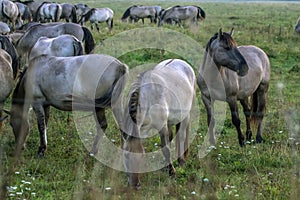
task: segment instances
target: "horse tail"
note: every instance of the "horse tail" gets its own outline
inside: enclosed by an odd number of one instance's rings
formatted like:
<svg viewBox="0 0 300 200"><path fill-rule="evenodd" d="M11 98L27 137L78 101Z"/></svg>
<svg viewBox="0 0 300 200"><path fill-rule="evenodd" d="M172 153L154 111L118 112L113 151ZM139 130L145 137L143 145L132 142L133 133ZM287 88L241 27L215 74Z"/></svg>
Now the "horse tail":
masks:
<svg viewBox="0 0 300 200"><path fill-rule="evenodd" d="M56 7L55 16L55 20L54 18L55 22L58 22L60 19L61 12L60 7L61 6L57 4Z"/></svg>
<svg viewBox="0 0 300 200"><path fill-rule="evenodd" d="M127 78L128 73L128 69L127 65L124 64L117 61L119 65L118 75L116 76L114 81L111 87L104 96L100 98L95 100L96 105L102 107L112 106L113 103L114 105L116 100L117 102L119 98L122 93L122 92L125 87L125 85Z"/></svg>
<svg viewBox="0 0 300 200"><path fill-rule="evenodd" d="M132 6L128 8L124 13L121 19L122 20L124 20L130 16L130 11L132 7Z"/></svg>
<svg viewBox="0 0 300 200"><path fill-rule="evenodd" d="M199 6L195 6L198 8L198 12L197 17L199 19L205 19L206 15L206 14L203 9L202 10Z"/></svg>
<svg viewBox="0 0 300 200"><path fill-rule="evenodd" d="M33 15L33 20L36 22L38 22L39 18L39 15L40 11L44 4L49 3L47 2L43 2L37 9L34 16Z"/></svg>
<svg viewBox="0 0 300 200"><path fill-rule="evenodd" d="M83 50L82 43L79 41L77 40L73 42L74 54L74 56L83 55Z"/></svg>
<svg viewBox="0 0 300 200"><path fill-rule="evenodd" d="M266 92L268 88L268 86L267 85L264 89L260 84L259 86L253 94L252 93L251 100L251 122L252 124L256 124L261 121L261 120L263 117L266 110L266 105L265 98Z"/></svg>
<svg viewBox="0 0 300 200"><path fill-rule="evenodd" d="M111 19L110 26L110 30L114 29L113 28L113 24L114 26L113 22L114 24L113 19L112 17Z"/></svg>
<svg viewBox="0 0 300 200"><path fill-rule="evenodd" d="M95 42L92 34L88 28L84 27L82 27L84 33L84 37L83 41L85 42L85 52L88 54L93 50L95 46Z"/></svg>
<svg viewBox="0 0 300 200"><path fill-rule="evenodd" d="M72 23L77 23L77 18L76 9L73 5L71 13L72 19Z"/></svg>
<svg viewBox="0 0 300 200"><path fill-rule="evenodd" d="M12 60L13 75L14 79L16 79L20 65L19 58L16 50L13 44L12 44L7 36L2 36L1 38L2 48L11 56Z"/></svg>

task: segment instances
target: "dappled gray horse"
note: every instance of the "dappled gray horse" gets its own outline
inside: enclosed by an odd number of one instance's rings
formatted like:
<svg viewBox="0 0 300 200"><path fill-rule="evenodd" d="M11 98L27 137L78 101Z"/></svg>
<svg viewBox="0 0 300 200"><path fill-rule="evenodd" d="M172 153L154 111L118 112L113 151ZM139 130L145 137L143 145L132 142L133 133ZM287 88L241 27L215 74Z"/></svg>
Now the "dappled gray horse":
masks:
<svg viewBox="0 0 300 200"><path fill-rule="evenodd" d="M19 27L23 24L23 20L22 20L20 12L18 6L13 2L9 0L0 0L0 20L5 22L10 21L12 26L12 28L13 30Z"/></svg>
<svg viewBox="0 0 300 200"><path fill-rule="evenodd" d="M105 114L105 110L113 104L112 95L115 100L122 92L126 74L128 73L128 67L115 58L107 55L96 54L68 57L59 57L44 55L39 56L31 60L28 68L26 68L19 80L13 93L12 99L10 123L12 127L16 142L16 154L18 155L24 145L29 129L28 112L31 105L37 117L38 128L40 135L40 145L38 151L38 156L44 156L47 146L47 139L46 132L51 106L63 111L71 111L76 110L94 112L95 121L96 121L97 134L95 138L92 153L97 153L98 149L98 143L107 127L107 123Z"/></svg>
<svg viewBox="0 0 300 200"><path fill-rule="evenodd" d="M75 36L67 34L64 34L54 38L43 37L45 36L40 37L31 50L28 59L29 61L39 56L44 55L48 55L62 57L75 56L82 55L83 53L83 48L81 43Z"/></svg>
<svg viewBox="0 0 300 200"><path fill-rule="evenodd" d="M67 21L65 22L70 22L70 18L72 23L77 23L77 18L76 9L74 5L72 4L67 3L63 3L61 4L62 10L62 12L60 17L61 19L65 19Z"/></svg>
<svg viewBox="0 0 300 200"><path fill-rule="evenodd" d="M62 7L60 4L56 3L43 2L40 6L36 12L34 16L34 21L37 22L43 22L41 23L50 22L57 22L60 20L62 12Z"/></svg>
<svg viewBox="0 0 300 200"><path fill-rule="evenodd" d="M205 19L206 15L203 9L202 9L198 6L174 6L160 12L158 27L164 24L164 22L169 22L167 23L174 22L175 22L179 24L180 26L182 21L190 21L191 24L198 24L198 20L200 19L201 20Z"/></svg>
<svg viewBox="0 0 300 200"><path fill-rule="evenodd" d="M199 88L200 88L202 100L207 110L207 122L209 127L210 143L215 146L215 129L214 131L215 122L214 103L216 100L225 101L229 104L232 120L232 122L236 128L238 135L238 140L241 147L245 145L244 137L240 126L241 122L238 112L238 106L237 101L239 100L242 105L246 119L246 124L247 128L246 133L246 140L251 141L252 134L250 120L252 120L257 126L256 142L258 143L262 142L261 132L262 128L261 126L265 111L266 103L266 94L268 90L270 78L270 63L266 54L260 49L254 46L240 46L238 47L232 37L232 29L231 33L224 32L220 29L209 41L207 44L203 62L199 70L197 81ZM250 107L249 96L252 100Z"/></svg>
<svg viewBox="0 0 300 200"><path fill-rule="evenodd" d="M190 118L190 113L195 93L196 78L192 67L187 63L178 59L169 59L158 64L153 70L147 71L139 75L136 82L134 82L130 90L127 103L122 114L117 113L115 116L124 116L121 118L116 117L123 133L124 141L124 164L125 168L128 173L128 185L135 187L140 187L139 174L142 170L143 165L150 165L143 160L144 149L141 140L143 138L149 137L148 132L153 129L158 131L161 139L161 147L170 176L175 175L175 169L172 163L170 152L170 143L172 139L172 126L176 127L177 158L180 166L184 164L187 157L189 124Z"/></svg>

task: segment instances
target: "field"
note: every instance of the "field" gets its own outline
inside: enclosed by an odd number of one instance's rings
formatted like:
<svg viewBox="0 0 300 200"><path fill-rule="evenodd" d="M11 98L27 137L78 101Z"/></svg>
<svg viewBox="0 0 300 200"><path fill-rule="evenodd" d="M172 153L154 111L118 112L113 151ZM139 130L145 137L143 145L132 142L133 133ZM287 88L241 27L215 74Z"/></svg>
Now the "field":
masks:
<svg viewBox="0 0 300 200"><path fill-rule="evenodd" d="M218 104L221 109L226 111L226 115L218 126L219 132L216 148L208 152L202 149L207 130L206 113L197 89L197 102L195 116L191 125L192 139L187 164L181 168L175 163L177 173L175 178L170 178L165 170L156 170L141 175L141 190L128 189L126 174L106 165L89 155L89 149L78 130L92 127L91 123L81 124L75 120L77 113L62 112L52 108L48 129L48 146L45 158L41 159L36 158L39 141L39 136L34 113L30 112L31 129L26 148L17 162L13 157L14 137L8 119L4 124L0 140L0 199L148 199L269 199L297 199L300 195L300 133L299 129L300 91L300 35L295 34L294 27L300 12L300 3L249 2L243 3L236 2L162 1L134 1L83 1L91 7L110 7L115 13L113 33L109 33L105 24L100 24L101 32L92 31L97 46L94 53L105 53L116 57L128 65L132 76L168 58L181 58L193 65L196 75L202 61L205 45L213 34L221 27L225 32L235 28L234 38L239 45L256 45L266 52L271 62L271 81L267 99L267 109L263 126L263 144L252 143L243 148L239 147L235 128L231 123L228 108ZM164 8L175 5L198 5L206 11L206 19L196 27L190 27L186 24L182 27L167 25L159 28L146 19L144 23L124 23L120 19L125 10L133 4L160 5ZM105 136L116 147L121 147L121 137L110 111L107 111L109 126ZM159 142L158 136L145 140L146 152L155 151ZM117 167L122 165L122 161L110 156L115 155L106 148L100 150L107 160L112 160ZM240 110L243 131L245 132L245 122L241 107ZM79 1L64 0L59 2L79 3ZM4 107L10 109L10 99Z"/></svg>

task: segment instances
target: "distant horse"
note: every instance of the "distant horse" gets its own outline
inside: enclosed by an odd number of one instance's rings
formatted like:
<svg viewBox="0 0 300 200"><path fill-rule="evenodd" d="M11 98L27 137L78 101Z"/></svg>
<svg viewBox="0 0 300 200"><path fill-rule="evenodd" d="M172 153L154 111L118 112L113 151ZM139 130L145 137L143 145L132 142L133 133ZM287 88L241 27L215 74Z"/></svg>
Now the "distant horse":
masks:
<svg viewBox="0 0 300 200"><path fill-rule="evenodd" d="M0 131L2 126L2 121L8 117L4 116L2 111L4 104L5 100L9 97L12 91L14 86L14 82L12 64L12 60L10 56L5 50L1 49L0 50Z"/></svg>
<svg viewBox="0 0 300 200"><path fill-rule="evenodd" d="M266 54L260 49L254 46L239 46L238 48L232 37L232 29L231 33L224 32L220 29L209 41L207 44L203 62L199 70L197 81L199 88L200 88L202 100L207 110L207 121L209 128L210 142L213 146L215 143L214 129L215 121L213 105L215 100L225 101L229 104L232 120L232 122L236 128L238 135L238 139L240 146L244 146L245 144L243 135L240 126L241 123L238 112L238 106L237 101L239 100L242 105L246 119L246 140L251 141L252 134L250 120L253 120L257 126L256 142L259 143L263 140L261 136L262 122L264 116L266 103L266 94L268 90L270 78L270 63ZM249 98L250 96L252 100L250 110Z"/></svg>
<svg viewBox="0 0 300 200"><path fill-rule="evenodd" d="M94 49L95 45L95 43L92 35L90 31L86 28L74 23L65 23L59 22L57 23L37 24L28 29L25 33L19 40L17 43L16 48L18 52L19 56L23 57L28 58L28 54L30 50L34 45L38 39L38 38L43 36L48 37L56 37L63 34L69 34L73 35L79 40L85 43L84 44L85 53L89 53Z"/></svg>
<svg viewBox="0 0 300 200"><path fill-rule="evenodd" d="M22 18L21 20L21 15L18 7L14 2L7 0L0 0L0 20L4 21L5 22L10 21L12 25L12 29L15 29L21 26L23 22Z"/></svg>
<svg viewBox="0 0 300 200"><path fill-rule="evenodd" d="M300 33L300 17L299 17L296 24L295 29L296 32L299 33Z"/></svg>
<svg viewBox="0 0 300 200"><path fill-rule="evenodd" d="M43 2L38 9L35 14L34 19L35 22L41 22L43 23L52 21L53 22L58 22L60 19L62 12L62 7L60 4L56 3Z"/></svg>
<svg viewBox="0 0 300 200"><path fill-rule="evenodd" d="M97 132L92 151L95 154L98 150L98 143L103 133L107 127L107 123L105 114L105 110L111 107L113 94L116 99L120 95L123 89L125 79L123 78L128 72L128 67L115 58L107 55L95 54L87 55L68 57L58 57L43 55L31 60L28 68L26 68L20 77L12 96L10 123L12 127L16 142L16 155L18 155L23 147L29 131L28 111L31 105L36 115L38 127L40 135L40 145L38 149L38 156L43 157L47 147L47 138L46 133L50 110L50 106L63 111L70 111L75 110L95 112L94 115L96 123Z"/></svg>
<svg viewBox="0 0 300 200"><path fill-rule="evenodd" d="M137 81L134 82L129 92L127 105L124 110L122 121L118 123L121 128L125 140L123 145L124 153L124 164L125 168L128 173L128 185L135 187L140 187L139 174L142 166L144 150L141 139L147 137L147 133L152 129L158 130L160 136L162 149L170 176L175 175L175 168L173 167L170 152L170 143L172 139L172 126L176 126L177 140L176 138L178 157L178 161L180 165L184 164L187 156L188 146L188 137L190 113L195 93L196 78L192 67L184 61L177 59L169 59L158 64L153 70L147 71L139 75Z"/></svg>
<svg viewBox="0 0 300 200"><path fill-rule="evenodd" d="M35 15L36 17L36 13L38 9L44 1L36 1L32 0L24 1L17 0L16 2L21 2L21 3L26 5L29 9L31 13L31 17L32 15L33 19Z"/></svg>
<svg viewBox="0 0 300 200"><path fill-rule="evenodd" d="M74 5L68 3L64 3L62 4L61 5L62 9L62 13L60 18L66 20L66 22L70 22L70 18L72 23L77 23L77 20L76 9Z"/></svg>
<svg viewBox="0 0 300 200"><path fill-rule="evenodd" d="M159 20L158 26L162 26L165 21L173 21L181 25L181 21L185 21L189 20L192 24L197 24L199 19L205 19L206 14L205 13L203 9L202 9L198 6L175 6L168 9L161 11L160 15Z"/></svg>
<svg viewBox="0 0 300 200"><path fill-rule="evenodd" d="M79 22L82 26L84 22L90 21L92 31L93 29L93 24L95 24L97 30L100 31L98 24L98 22L106 22L108 27L109 31L112 31L113 25L113 21L114 11L109 8L91 8L87 13L83 15L79 21Z"/></svg>
<svg viewBox="0 0 300 200"><path fill-rule="evenodd" d="M131 23L133 19L133 21L136 22L141 18L144 25L144 18L150 18L150 22L152 23L156 23L157 21L158 14L157 10L158 8L154 6L138 6L134 5L130 7L124 12L124 13L121 19L123 21L127 21L125 20L129 17Z"/></svg>
<svg viewBox="0 0 300 200"><path fill-rule="evenodd" d="M21 2L16 2L14 3L18 6L20 14L21 14L21 17L24 23L24 21L31 22L33 20L32 17L31 11L30 11L29 7Z"/></svg>
<svg viewBox="0 0 300 200"><path fill-rule="evenodd" d="M12 64L11 65L13 71L13 75L14 79L16 78L19 70L20 65L19 60L19 58L16 50L13 44L10 40L8 36L1 36L0 34L0 49L2 49L4 50L10 55Z"/></svg>
<svg viewBox="0 0 300 200"><path fill-rule="evenodd" d="M76 4L74 6L76 9L76 13L78 20L82 18L81 17L87 13L91 8L86 4L80 3Z"/></svg>
<svg viewBox="0 0 300 200"><path fill-rule="evenodd" d="M29 54L29 58L28 59L29 61L39 56L43 55L47 55L63 57L74 56L78 56L83 54L83 48L81 43L75 36L67 34L64 34L54 38L43 37L45 36L40 37L32 48Z"/></svg>

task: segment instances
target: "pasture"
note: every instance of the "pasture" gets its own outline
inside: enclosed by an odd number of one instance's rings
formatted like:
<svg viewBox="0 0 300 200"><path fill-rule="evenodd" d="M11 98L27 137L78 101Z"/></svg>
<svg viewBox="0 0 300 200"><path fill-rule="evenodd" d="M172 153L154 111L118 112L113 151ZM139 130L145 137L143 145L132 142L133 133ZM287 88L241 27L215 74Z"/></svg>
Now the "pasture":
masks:
<svg viewBox="0 0 300 200"><path fill-rule="evenodd" d="M142 174L141 179L141 187L138 191L127 187L126 173L111 168L89 155L89 145L77 131L84 129L89 134L93 131L88 114L78 116L82 121L73 120L79 114L59 111L52 107L48 127L48 148L43 159L36 158L39 141L39 135L34 113L30 111L30 132L26 147L20 159L16 161L13 156L14 144L14 136L8 120L4 122L0 139L0 199L148 199L261 199L297 199L300 195L300 76L300 35L295 33L294 26L299 16L300 10L300 3L286 2L248 2L244 3L234 2L164 1L105 1L83 1L91 7L110 7L114 12L114 26L111 34L104 23L100 24L100 32L94 29L92 33L96 43L95 53L105 53L115 57L129 66L132 76L164 60L171 58L180 58L191 64L196 74L202 61L206 43L221 26L224 32L236 28L233 37L239 45L255 45L266 51L271 63L271 78L269 91L267 97L267 109L263 124L262 136L265 142L259 144L251 143L242 149L237 141L236 128L232 125L228 106L223 104L217 105L225 117L217 127L219 133L216 146L208 152L203 147L207 131L206 112L197 87L197 96L195 116L191 123L191 134L194 138L191 142L187 162L183 167L179 168L177 162L173 163L176 169L176 177L171 179L166 171L158 170ZM145 23L125 23L120 20L124 11L134 4L159 5L165 8L179 4L200 6L206 13L206 19L196 27L180 27L166 24L158 28L156 24L150 24L150 19L145 19ZM121 147L121 137L110 111L108 111L108 126L105 137L116 147ZM146 152L155 151L161 143L157 135L145 140ZM98 151L117 165L122 165L122 161L115 158L109 148L103 148ZM245 122L241 107L239 107L243 133L245 134ZM81 1L61 0L57 2L78 3ZM10 99L5 103L5 108L10 109ZM90 27L89 21L85 26Z"/></svg>

